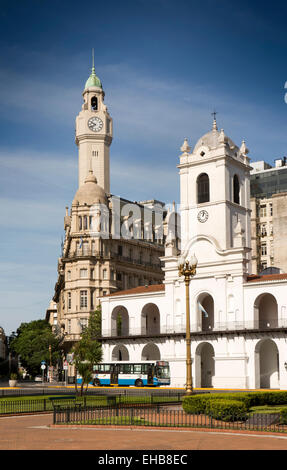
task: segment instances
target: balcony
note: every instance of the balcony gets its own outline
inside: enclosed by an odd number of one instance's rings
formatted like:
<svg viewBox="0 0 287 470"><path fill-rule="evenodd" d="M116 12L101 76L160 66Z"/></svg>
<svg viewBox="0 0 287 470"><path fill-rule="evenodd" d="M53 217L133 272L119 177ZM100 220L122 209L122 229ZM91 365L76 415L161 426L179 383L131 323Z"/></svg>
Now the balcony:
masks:
<svg viewBox="0 0 287 470"><path fill-rule="evenodd" d="M89 249L77 249L79 250L70 251L65 259L73 259L86 258L93 257L97 259L101 259L103 258L107 260L112 260L126 264L131 264L135 266L144 266L161 271L161 263L159 259L158 262L152 262L142 259L134 259L130 257L123 256L116 253L105 254L101 251L97 251Z"/></svg>
<svg viewBox="0 0 287 470"><path fill-rule="evenodd" d="M268 321L257 321L235 322L228 322L215 323L213 327L211 325L207 328L202 329L202 326L198 324L191 325L191 333L192 337L199 336L197 337L209 335L235 334L260 333L264 333L287 330L287 319L275 320L276 319ZM140 337L151 338L167 336L178 336L176 335L184 336L186 332L185 325L177 325L175 326L163 325L154 332L143 327L129 329L127 328L123 329L122 332L116 329L102 330L102 340L115 339L115 338L119 339L138 338Z"/></svg>

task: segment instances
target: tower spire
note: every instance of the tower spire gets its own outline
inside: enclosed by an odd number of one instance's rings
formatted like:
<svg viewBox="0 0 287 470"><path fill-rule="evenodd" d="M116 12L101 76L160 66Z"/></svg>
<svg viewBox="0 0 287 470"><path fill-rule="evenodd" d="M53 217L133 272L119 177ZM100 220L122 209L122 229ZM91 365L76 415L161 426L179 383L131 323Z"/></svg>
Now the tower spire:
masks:
<svg viewBox="0 0 287 470"><path fill-rule="evenodd" d="M213 115L213 130L217 130L217 125L216 116L217 112L215 111L214 111L210 114Z"/></svg>
<svg viewBox="0 0 287 470"><path fill-rule="evenodd" d="M92 66L91 73L86 83L85 88L85 89L96 86L97 87L102 88L102 85L100 80L97 76L95 70L95 63L94 52L94 48L92 48Z"/></svg>
<svg viewBox="0 0 287 470"><path fill-rule="evenodd" d="M92 73L95 74L95 67L94 52L94 48L92 48Z"/></svg>

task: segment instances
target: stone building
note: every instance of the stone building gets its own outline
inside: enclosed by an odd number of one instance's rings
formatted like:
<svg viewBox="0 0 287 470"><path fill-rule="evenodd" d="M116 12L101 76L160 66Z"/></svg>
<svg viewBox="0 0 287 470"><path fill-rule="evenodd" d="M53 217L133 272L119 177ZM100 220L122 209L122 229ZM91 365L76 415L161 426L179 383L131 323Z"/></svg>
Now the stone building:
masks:
<svg viewBox="0 0 287 470"><path fill-rule="evenodd" d="M218 131L215 120L212 130L200 138L192 149L185 139L179 158L181 223L181 250L177 243L165 245L165 255L161 259L165 276L163 285L142 287L101 297L104 362L126 360L135 362L148 359L170 361L171 386L184 386L186 381L186 326L185 287L184 278L179 275L179 265L197 257L196 273L189 286L190 308L192 374L194 387L238 388L243 389L268 388L287 389L287 274L282 273L265 275L252 274L251 237L250 172L252 168L245 143L238 147L222 130ZM119 314L124 322L121 332L116 331L114 327Z"/></svg>
<svg viewBox="0 0 287 470"><path fill-rule="evenodd" d="M93 66L91 75L87 81L83 93L84 104L76 120L76 143L78 147L78 180L79 184L70 209L66 206L66 214L64 218L65 239L63 243L62 254L58 261L58 276L53 301L58 307L47 313L50 321L55 322L55 315L65 337L64 344L67 353L75 341L79 340L82 330L87 324L90 312L96 309L100 298L116 291L134 287L161 283L163 279L160 258L164 253L164 238L162 221L167 212L162 202L151 199L137 203L114 196L110 191L110 148L113 132L112 119L104 102L104 91Z"/></svg>

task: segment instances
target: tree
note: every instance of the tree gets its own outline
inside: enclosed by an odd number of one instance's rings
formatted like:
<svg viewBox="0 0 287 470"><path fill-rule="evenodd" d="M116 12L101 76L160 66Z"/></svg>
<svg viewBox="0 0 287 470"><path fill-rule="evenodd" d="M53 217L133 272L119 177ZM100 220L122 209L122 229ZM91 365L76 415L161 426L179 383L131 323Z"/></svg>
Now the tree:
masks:
<svg viewBox="0 0 287 470"><path fill-rule="evenodd" d="M80 394L82 396L84 392L84 386L86 385L85 393L87 391L88 385L92 378L93 370L93 366L102 361L102 347L98 339L101 335L101 311L99 306L98 309L90 314L88 325L82 332L82 336L79 342L77 342L73 349L76 374L77 376L77 372L81 375L82 379ZM78 393L77 384L77 379L76 382L76 393Z"/></svg>
<svg viewBox="0 0 287 470"><path fill-rule="evenodd" d="M35 320L28 323L22 323L18 329L15 336L10 343L10 349L17 354L20 355L22 366L32 375L37 375L40 371L41 363L43 360L49 365L51 360L52 365L56 365L61 357L61 338L57 337L53 334L51 325L45 320Z"/></svg>

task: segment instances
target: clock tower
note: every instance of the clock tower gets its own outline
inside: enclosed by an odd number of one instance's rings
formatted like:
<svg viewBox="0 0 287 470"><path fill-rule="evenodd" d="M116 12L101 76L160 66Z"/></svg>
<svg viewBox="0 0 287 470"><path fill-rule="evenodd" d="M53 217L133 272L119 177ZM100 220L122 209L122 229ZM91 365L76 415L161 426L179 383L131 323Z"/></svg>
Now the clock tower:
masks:
<svg viewBox="0 0 287 470"><path fill-rule="evenodd" d="M104 103L104 93L100 79L96 76L93 57L93 64L91 73L85 85L83 93L84 102L81 110L76 119L76 143L78 147L78 156L79 160L78 169L78 181L79 187L83 185L90 170L92 169L94 175L97 179L98 185L102 187L108 195L110 192L110 161L109 148L112 141L112 120Z"/></svg>
<svg viewBox="0 0 287 470"><path fill-rule="evenodd" d="M199 139L192 151L186 139L181 148L180 163L178 167L180 171L181 203L181 246L183 250L188 250L191 246L197 245L196 258L207 261L213 266L217 262L228 264L231 258L235 267L235 259L241 249L244 254L244 261L246 268L250 260L251 241L250 224L250 202L249 175L250 169L248 153L244 140L240 148L222 131L218 131L216 121L214 117L212 130ZM213 246L214 250L208 259L208 246ZM230 270L229 264L226 269Z"/></svg>

